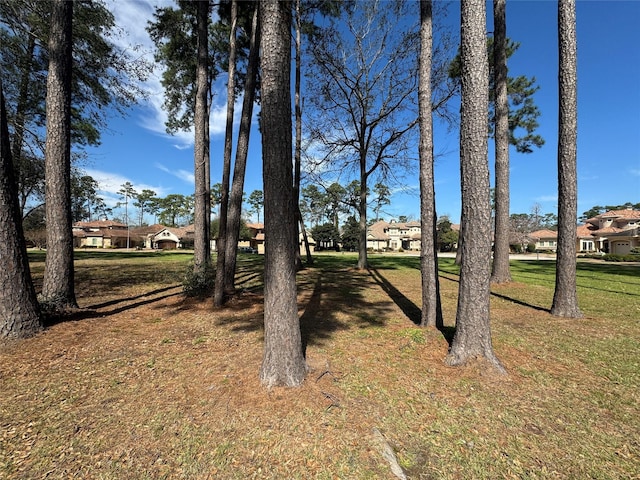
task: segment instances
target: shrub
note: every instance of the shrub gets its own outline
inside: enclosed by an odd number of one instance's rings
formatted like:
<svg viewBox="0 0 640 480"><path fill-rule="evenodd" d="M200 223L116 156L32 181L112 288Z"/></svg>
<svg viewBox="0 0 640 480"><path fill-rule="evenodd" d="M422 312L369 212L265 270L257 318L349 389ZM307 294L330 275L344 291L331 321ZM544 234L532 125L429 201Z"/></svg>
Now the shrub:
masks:
<svg viewBox="0 0 640 480"><path fill-rule="evenodd" d="M212 293L215 281L215 269L212 265L208 265L203 272L194 273L194 265L192 261L187 267L183 281L183 291L187 297L203 297Z"/></svg>
<svg viewBox="0 0 640 480"><path fill-rule="evenodd" d="M536 251L536 247L534 243L528 243L527 248L526 246L526 251L529 253L533 253Z"/></svg>
<svg viewBox="0 0 640 480"><path fill-rule="evenodd" d="M634 254L628 254L624 255L618 254L607 254L602 257L605 261L616 262L640 262L640 255Z"/></svg>

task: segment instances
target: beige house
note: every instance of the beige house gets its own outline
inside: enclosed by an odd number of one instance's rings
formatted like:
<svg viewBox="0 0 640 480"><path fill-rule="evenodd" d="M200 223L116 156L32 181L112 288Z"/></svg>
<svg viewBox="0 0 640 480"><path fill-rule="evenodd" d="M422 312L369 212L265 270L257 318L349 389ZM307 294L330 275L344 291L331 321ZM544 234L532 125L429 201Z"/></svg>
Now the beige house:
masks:
<svg viewBox="0 0 640 480"><path fill-rule="evenodd" d="M577 226L576 251L582 253L602 252L622 255L630 253L631 249L640 246L640 212L632 209L607 211L588 220L586 224ZM528 234L528 238L535 242L536 250L557 250L557 232L544 229Z"/></svg>
<svg viewBox="0 0 640 480"><path fill-rule="evenodd" d="M98 220L100 221L82 222L76 222L72 227L72 231L74 242L74 247L89 248L126 248L127 244L128 231L126 225L121 223L108 220Z"/></svg>
<svg viewBox="0 0 640 480"><path fill-rule="evenodd" d="M631 249L640 247L640 211L628 208L623 210L612 210L596 216L587 220L586 226L590 232L596 249L608 253L624 255L630 253Z"/></svg>
<svg viewBox="0 0 640 480"><path fill-rule="evenodd" d="M194 225L190 225L183 227L169 227L159 224L149 226L133 228L130 232L135 243L131 245L137 248L168 250L182 248L193 248L195 229Z"/></svg>
<svg viewBox="0 0 640 480"><path fill-rule="evenodd" d="M72 228L75 247L86 248L126 248L128 244L130 248L161 249L192 248L194 239L194 225L176 228L157 225L129 228L125 224L107 220L87 222L76 222Z"/></svg>
<svg viewBox="0 0 640 480"><path fill-rule="evenodd" d="M535 245L536 251L550 250L555 252L557 248L557 232L547 229L541 229L527 234L527 238L532 241Z"/></svg>
<svg viewBox="0 0 640 480"><path fill-rule="evenodd" d="M403 250L420 250L421 226L420 221L412 221L403 223L392 220L390 222L382 221L376 222L369 227L367 231L367 249L380 250L390 250L394 251Z"/></svg>
<svg viewBox="0 0 640 480"><path fill-rule="evenodd" d="M264 242L265 242L264 223L248 223L247 226L251 234L250 240L240 241L238 243L238 247L250 247L256 249L259 254L264 254L265 252Z"/></svg>

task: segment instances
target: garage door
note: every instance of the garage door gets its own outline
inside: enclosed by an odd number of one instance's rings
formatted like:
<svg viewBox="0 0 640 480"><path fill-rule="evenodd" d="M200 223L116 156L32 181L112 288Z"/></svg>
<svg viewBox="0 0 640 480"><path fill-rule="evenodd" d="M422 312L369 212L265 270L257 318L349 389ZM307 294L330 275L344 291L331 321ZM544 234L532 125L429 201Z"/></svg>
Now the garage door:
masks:
<svg viewBox="0 0 640 480"><path fill-rule="evenodd" d="M630 243L628 242L618 242L614 243L613 253L622 255L629 254L630 252Z"/></svg>

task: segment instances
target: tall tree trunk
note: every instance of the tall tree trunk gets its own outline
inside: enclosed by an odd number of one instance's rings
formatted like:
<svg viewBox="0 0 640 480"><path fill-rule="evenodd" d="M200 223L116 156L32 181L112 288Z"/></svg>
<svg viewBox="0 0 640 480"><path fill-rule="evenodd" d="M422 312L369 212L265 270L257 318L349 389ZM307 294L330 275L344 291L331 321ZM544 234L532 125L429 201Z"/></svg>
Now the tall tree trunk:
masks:
<svg viewBox="0 0 640 480"><path fill-rule="evenodd" d="M461 265L462 263L462 244L463 238L462 229L462 225L461 223L459 228L458 235L458 240L457 244L456 255L454 260L454 264L457 265Z"/></svg>
<svg viewBox="0 0 640 480"><path fill-rule="evenodd" d="M233 179L229 204L227 235L227 240L225 244L225 254L224 275L225 294L232 295L235 290L235 277L237 254L237 245L239 236L246 165L250 136L259 60L259 52L260 46L258 26L258 9L256 4L252 25L252 35L250 43L250 53L245 84L241 119L239 128Z"/></svg>
<svg viewBox="0 0 640 480"><path fill-rule="evenodd" d="M35 35L30 31L26 50L22 60L20 85L16 108L12 153L13 163L15 170L15 176L18 186L23 184L22 178L25 167L22 155L22 151L24 143L26 113L33 61L35 46ZM25 207L29 197L28 192L24 193L20 199L21 189L19 189L19 204L22 218L25 218Z"/></svg>
<svg viewBox="0 0 640 480"><path fill-rule="evenodd" d="M506 25L506 0L493 0L494 28L493 62L494 66L495 102L495 127L494 131L495 147L495 210L494 255L491 276L491 282L502 283L511 281L509 258L509 205L510 201L509 178L509 110L507 94Z"/></svg>
<svg viewBox="0 0 640 480"><path fill-rule="evenodd" d="M72 30L73 0L54 0L52 7L51 28L49 42L49 63L47 83L46 114L47 132L45 150L47 251L42 292L42 301L57 309L77 308L74 287L73 241L72 231L70 187L70 123L71 101L72 47Z"/></svg>
<svg viewBox="0 0 640 480"><path fill-rule="evenodd" d="M367 204L366 200L367 182L368 177L366 169L366 157L364 153L364 149L360 149L360 193L358 201L359 225L359 238L358 257L357 268L363 270L368 268L367 247Z"/></svg>
<svg viewBox="0 0 640 480"><path fill-rule="evenodd" d="M227 242L227 223L229 203L229 190L233 134L233 126L235 95L236 47L237 12L237 0L232 0L231 9L231 21L230 44L228 76L227 91L227 111L224 152L221 194L221 199L219 209L219 228L217 246L216 278L214 290L214 306L219 307L224 303L224 294L228 287L225 283L226 246Z"/></svg>
<svg viewBox="0 0 640 480"><path fill-rule="evenodd" d="M295 137L294 160L294 197L296 205L296 241L298 245L296 249L296 266L298 270L302 269L302 263L299 245L299 234L301 230L304 231L303 221L299 207L300 197L301 171L302 119L301 97L300 93L301 83L301 31L302 29L300 0L296 0L295 5L295 87L294 99L295 105ZM312 264L312 259L308 245L308 241L305 233L304 237L308 263Z"/></svg>
<svg viewBox="0 0 640 480"><path fill-rule="evenodd" d="M297 216L299 223L299 227L303 237L303 241L305 248L307 263L307 265L313 265L313 258L310 247L308 236L302 215L300 209L299 203L298 201L297 210Z"/></svg>
<svg viewBox="0 0 640 480"><path fill-rule="evenodd" d="M262 128L265 213L265 236L268 240L265 246L264 353L260 376L261 382L267 386L299 386L303 381L306 373L297 308L295 258L295 217L293 191L291 101L290 69L291 51L291 11L289 3L276 0L263 0L260 5L260 16L262 46Z"/></svg>
<svg viewBox="0 0 640 480"><path fill-rule="evenodd" d="M420 152L421 223L423 227L421 231L421 264L422 302L421 325L442 327L443 323L439 287L438 267L436 237L436 222L433 145L433 125L431 96L432 36L432 0L420 0L421 30L421 48L419 60L419 73L420 77L419 88Z"/></svg>
<svg viewBox="0 0 640 480"><path fill-rule="evenodd" d="M558 0L559 64L559 127L558 150L558 231L555 291L551 311L552 315L573 318L581 318L582 314L578 306L576 280L577 198L577 50L575 0Z"/></svg>
<svg viewBox="0 0 640 480"><path fill-rule="evenodd" d="M195 179L194 212L194 273L196 277L204 279L210 263L210 247L208 237L210 209L208 209L207 198L209 194L207 175L207 145L208 89L208 31L209 5L208 1L197 1L197 25L198 39L196 85L196 96L194 118L195 125L194 166Z"/></svg>
<svg viewBox="0 0 640 480"><path fill-rule="evenodd" d="M31 336L38 332L42 327L35 290L31 279L29 265L21 223L22 219L19 207L17 187L15 180L2 84L0 77L0 256L3 260L3 266L0 270L0 283L3 287L0 293L0 338L23 338Z"/></svg>
<svg viewBox="0 0 640 480"><path fill-rule="evenodd" d="M450 366L463 365L476 358L484 358L499 371L505 371L492 349L489 311L490 289L489 279L491 254L490 221L491 217L488 158L488 65L486 51L485 27L486 5L484 0L461 0L462 101L460 134L462 198L462 216L461 220L462 244L460 280L456 320L456 329L450 351L445 361Z"/></svg>

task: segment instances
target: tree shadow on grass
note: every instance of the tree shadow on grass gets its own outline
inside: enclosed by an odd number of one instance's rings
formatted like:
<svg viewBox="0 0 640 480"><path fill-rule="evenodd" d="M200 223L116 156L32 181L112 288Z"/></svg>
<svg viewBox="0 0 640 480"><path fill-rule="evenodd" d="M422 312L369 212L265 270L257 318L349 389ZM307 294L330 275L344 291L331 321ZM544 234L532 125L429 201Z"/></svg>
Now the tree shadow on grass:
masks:
<svg viewBox="0 0 640 480"><path fill-rule="evenodd" d="M401 292L376 269L370 269L369 271L372 277L381 288L386 292L396 305L400 308L410 321L416 325L420 325L422 314L421 309ZM443 326L437 327L447 342L451 346L455 332L455 326Z"/></svg>
<svg viewBox="0 0 640 480"><path fill-rule="evenodd" d="M512 297L494 292L490 292L490 295L519 305L539 311L550 313L550 308L540 307L542 306L532 304ZM460 279L440 274L440 278L448 280L454 282L459 283ZM450 272L445 272L450 275L456 275Z"/></svg>
<svg viewBox="0 0 640 480"><path fill-rule="evenodd" d="M340 269L336 270L317 270L304 277L300 284L300 290L307 299L303 306L304 310L300 318L300 323L304 352L309 345L321 345L330 338L337 331L355 328L364 329L368 328L383 327L390 310L388 303L372 301L367 297L366 293L370 283L368 276L364 273L351 270Z"/></svg>
<svg viewBox="0 0 640 480"><path fill-rule="evenodd" d="M422 313L420 308L402 293L375 268L370 268L369 272L376 283L384 292L388 294L391 299L402 311L410 321L416 325L420 325Z"/></svg>
<svg viewBox="0 0 640 480"><path fill-rule="evenodd" d="M45 313L44 318L44 324L45 328L51 327L60 323L84 320L87 319L108 317L146 305L158 302L182 294L182 290L171 293L166 293L182 286L176 285L158 289L135 296L116 299L106 302L64 312ZM99 311L99 309L118 304L123 304L111 310L103 311ZM145 299L136 302L139 299Z"/></svg>
<svg viewBox="0 0 640 480"><path fill-rule="evenodd" d="M141 294L136 296L120 298L97 304L91 305L86 306L86 308L92 310L103 308L121 303L132 301L138 299L153 296L177 288L181 287L181 285L172 285Z"/></svg>

